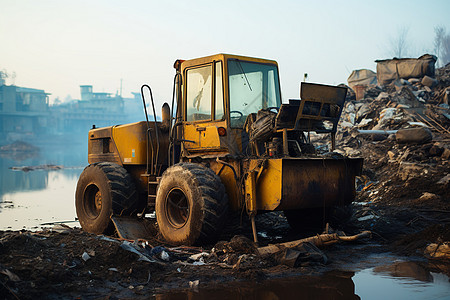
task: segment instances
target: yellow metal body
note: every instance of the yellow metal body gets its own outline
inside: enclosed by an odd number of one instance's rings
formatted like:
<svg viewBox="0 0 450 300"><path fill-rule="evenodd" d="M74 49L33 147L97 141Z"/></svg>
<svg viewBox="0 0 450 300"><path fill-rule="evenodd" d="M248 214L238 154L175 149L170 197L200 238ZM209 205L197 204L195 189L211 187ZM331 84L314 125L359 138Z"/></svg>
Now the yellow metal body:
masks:
<svg viewBox="0 0 450 300"><path fill-rule="evenodd" d="M252 199L256 199L256 209L262 211L297 209L319 207L330 207L336 205L345 205L350 203L355 197L354 179L360 172L362 165L362 159L335 159L313 158L281 158L264 160L258 159L250 159L247 163L251 174L258 174L256 175L248 176L245 182L247 194L250 194ZM256 178L250 181L248 178Z"/></svg>
<svg viewBox="0 0 450 300"><path fill-rule="evenodd" d="M150 122L147 128L147 122L143 121L142 122L92 129L89 132L88 149L88 162L91 164L99 162L113 162L125 167L134 179L138 186L139 191L143 193L148 190L148 177L144 176L146 172L147 161L152 155L156 155L156 151L157 147L154 122ZM167 160L167 154L169 142L167 130L161 130L161 124L157 123L160 144L158 151L158 162L164 164ZM147 147L147 131L150 131L149 142Z"/></svg>
<svg viewBox="0 0 450 300"><path fill-rule="evenodd" d="M181 85L177 86L178 96L178 117L181 125L175 129L175 140L180 141L180 161L189 161L202 163L212 169L221 179L226 189L230 206L234 210L241 210L245 208L251 215L259 211L268 211L349 204L354 198L354 177L361 171L362 159L307 158L303 157L295 158L289 157L288 144L288 133L299 129L295 117L292 123L277 131L283 135L283 158L248 158L247 153L243 153L245 128L231 128L230 115L228 65L226 60L231 59L274 65L278 68L276 61L232 55L219 54L202 58L176 62L175 67L183 79ZM168 167L167 160L169 145L169 132L158 122L158 129L160 140L159 149L155 139L155 127L153 122L139 122L131 124L94 129L89 132L89 163L109 161L125 166L134 178L139 178L141 190L148 189L148 179L143 179L146 165L150 156L159 154L158 164L162 166L162 170ZM204 119L187 121L187 101L188 89L185 78L188 71L204 66L211 66L213 89L211 93L211 115L199 114ZM338 114L332 114L335 104L331 99L335 98L332 90L321 96L319 86L307 86L310 90L308 97L321 103L318 115L307 117L305 125L309 125L311 121L321 120L322 110L332 112L328 119L339 118ZM294 112L298 119L306 114L305 103L301 103ZM216 101L223 101L223 117L215 114ZM279 110L286 110L287 115L293 109L284 103ZM217 77L215 65L221 63L221 76ZM147 146L147 132L149 128L153 141ZM215 91L219 78L221 90ZM165 119L168 113L166 108Z"/></svg>

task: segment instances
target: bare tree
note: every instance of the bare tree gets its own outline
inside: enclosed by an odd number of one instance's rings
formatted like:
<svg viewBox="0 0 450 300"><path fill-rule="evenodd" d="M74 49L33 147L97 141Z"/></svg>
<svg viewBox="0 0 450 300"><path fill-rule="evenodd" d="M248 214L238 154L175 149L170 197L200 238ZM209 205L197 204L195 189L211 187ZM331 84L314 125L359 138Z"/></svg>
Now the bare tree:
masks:
<svg viewBox="0 0 450 300"><path fill-rule="evenodd" d="M448 63L450 62L450 34L446 34L446 29L444 26L440 25L434 28L435 33L434 42L434 49L435 53L438 57L438 61L437 66L444 66Z"/></svg>
<svg viewBox="0 0 450 300"><path fill-rule="evenodd" d="M434 51L438 58L437 64L438 66L440 65L442 66L441 50L443 50L445 35L446 37L446 30L443 26L439 25L434 27L435 36L434 39Z"/></svg>
<svg viewBox="0 0 450 300"><path fill-rule="evenodd" d="M390 43L391 53L394 57L400 58L404 57L408 54L409 48L409 43L408 36L409 28L405 26L405 27L400 28L396 37L390 39Z"/></svg>
<svg viewBox="0 0 450 300"><path fill-rule="evenodd" d="M450 35L445 35L443 39L442 46L441 60L442 66L444 66L450 62Z"/></svg>

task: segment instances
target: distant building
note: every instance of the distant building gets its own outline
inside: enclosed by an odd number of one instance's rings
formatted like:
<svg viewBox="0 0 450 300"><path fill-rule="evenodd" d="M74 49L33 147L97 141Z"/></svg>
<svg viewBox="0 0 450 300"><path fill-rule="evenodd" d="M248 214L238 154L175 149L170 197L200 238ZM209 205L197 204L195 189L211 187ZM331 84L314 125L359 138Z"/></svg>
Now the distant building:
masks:
<svg viewBox="0 0 450 300"><path fill-rule="evenodd" d="M92 126L101 127L116 125L143 120L145 117L143 113L140 94L133 92L134 98L124 98L116 94L101 92L93 92L93 85L81 85L80 90L81 100L77 100L51 107L53 123L56 132L66 132L86 134Z"/></svg>
<svg viewBox="0 0 450 300"><path fill-rule="evenodd" d="M52 136L52 140L56 143L69 140L87 140L87 133L92 126L101 127L116 125L139 121L145 119L140 93L133 93L134 98L124 98L117 94L101 92L93 92L93 85L80 85L80 91L81 99L56 105L49 106L49 95L44 90L20 87L13 85L6 85L0 73L0 145L17 140L28 141L40 141L42 136ZM82 137L74 136L79 133Z"/></svg>
<svg viewBox="0 0 450 300"><path fill-rule="evenodd" d="M49 101L48 96L51 95L43 90L20 87L13 85L5 85L5 81L1 78L0 83L0 140L12 141L17 140L26 140L34 137L38 135L47 133L47 128L49 115Z"/></svg>

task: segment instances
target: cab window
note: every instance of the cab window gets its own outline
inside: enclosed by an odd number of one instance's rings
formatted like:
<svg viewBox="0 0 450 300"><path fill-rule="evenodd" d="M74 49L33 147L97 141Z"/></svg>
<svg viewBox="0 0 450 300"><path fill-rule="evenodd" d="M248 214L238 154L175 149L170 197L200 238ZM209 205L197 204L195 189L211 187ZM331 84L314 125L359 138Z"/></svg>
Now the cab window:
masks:
<svg viewBox="0 0 450 300"><path fill-rule="evenodd" d="M211 120L212 80L212 65L187 70L186 76L187 78L186 83L187 87L186 116L186 121L190 121Z"/></svg>
<svg viewBox="0 0 450 300"><path fill-rule="evenodd" d="M222 64L220 61L215 63L215 120L224 120L225 117L224 112L224 106L223 91L222 70Z"/></svg>

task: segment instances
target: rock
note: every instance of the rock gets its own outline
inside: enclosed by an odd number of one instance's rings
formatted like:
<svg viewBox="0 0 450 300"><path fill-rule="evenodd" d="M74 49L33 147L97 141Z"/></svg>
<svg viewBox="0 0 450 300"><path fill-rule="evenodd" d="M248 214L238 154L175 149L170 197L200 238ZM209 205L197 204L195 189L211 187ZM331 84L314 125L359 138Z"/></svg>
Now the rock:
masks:
<svg viewBox="0 0 450 300"><path fill-rule="evenodd" d="M356 114L355 113L351 113L349 114L348 115L348 121L353 124L355 123Z"/></svg>
<svg viewBox="0 0 450 300"><path fill-rule="evenodd" d="M432 156L441 156L443 154L444 150L444 149L441 143L436 143L430 148L429 153Z"/></svg>
<svg viewBox="0 0 450 300"><path fill-rule="evenodd" d="M82 254L82 258L85 262L91 258L87 252L85 252Z"/></svg>
<svg viewBox="0 0 450 300"><path fill-rule="evenodd" d="M390 84L395 88L396 92L397 91L401 90L404 86L403 85L398 78L397 80L396 80Z"/></svg>
<svg viewBox="0 0 450 300"><path fill-rule="evenodd" d="M391 151L388 151L387 153L389 157L390 160L394 160L395 156L395 153Z"/></svg>
<svg viewBox="0 0 450 300"><path fill-rule="evenodd" d="M424 166L418 164L405 162L401 161L400 164L398 174L401 178L404 181L410 178L418 177L422 175L422 173L424 170Z"/></svg>
<svg viewBox="0 0 450 300"><path fill-rule="evenodd" d="M215 251L222 251L226 253L254 253L256 250L256 245L249 239L245 237L240 235L236 235L228 242L221 241L215 244Z"/></svg>
<svg viewBox="0 0 450 300"><path fill-rule="evenodd" d="M421 80L417 78L411 78L407 80L410 82L408 83L414 84L419 83Z"/></svg>
<svg viewBox="0 0 450 300"><path fill-rule="evenodd" d="M346 155L350 157L357 157L361 156L361 152L358 150L354 149L350 147L346 147L342 148L346 151Z"/></svg>
<svg viewBox="0 0 450 300"><path fill-rule="evenodd" d="M360 128L368 125L369 124L374 120L372 119L363 119L358 123L358 127Z"/></svg>
<svg viewBox="0 0 450 300"><path fill-rule="evenodd" d="M447 88L444 94L443 103L445 104L449 104L450 90L449 88Z"/></svg>
<svg viewBox="0 0 450 300"><path fill-rule="evenodd" d="M406 85L411 85L411 83L409 81L402 78L401 77L400 82L401 84Z"/></svg>
<svg viewBox="0 0 450 300"><path fill-rule="evenodd" d="M381 92L377 97L375 100L377 100L377 101L389 98L389 94L385 92Z"/></svg>
<svg viewBox="0 0 450 300"><path fill-rule="evenodd" d="M342 121L340 124L341 127L344 128L352 128L354 125L351 123L346 121Z"/></svg>
<svg viewBox="0 0 450 300"><path fill-rule="evenodd" d="M378 97L378 96L382 91L380 87L376 86L369 86L366 90L364 94L364 98L370 98L374 99Z"/></svg>
<svg viewBox="0 0 450 300"><path fill-rule="evenodd" d="M418 144L422 144L428 142L432 140L432 134L430 130L426 128L420 127L421 128L416 128L402 129L398 130L396 134L396 139L398 143Z"/></svg>
<svg viewBox="0 0 450 300"><path fill-rule="evenodd" d="M447 242L440 244L432 243L428 245L424 252L425 256L429 258L440 259L450 259L450 246L448 242Z"/></svg>
<svg viewBox="0 0 450 300"><path fill-rule="evenodd" d="M419 201L435 201L440 199L441 198L437 195L432 193L426 192L424 192L419 199Z"/></svg>
<svg viewBox="0 0 450 300"><path fill-rule="evenodd" d="M355 106L354 104L350 102L347 106L346 104L345 111L347 113L354 113L355 111Z"/></svg>
<svg viewBox="0 0 450 300"><path fill-rule="evenodd" d="M450 157L450 149L446 148L445 148L442 153L441 156L442 159L448 160Z"/></svg>
<svg viewBox="0 0 450 300"><path fill-rule="evenodd" d="M430 88L438 84L438 81L435 79L426 75L422 78L421 84L422 82L422 86L423 85L427 87L431 87Z"/></svg>
<svg viewBox="0 0 450 300"><path fill-rule="evenodd" d="M370 104L364 104L366 105L362 105L358 110L356 114L356 119L359 121L368 115L372 110L369 105Z"/></svg>
<svg viewBox="0 0 450 300"><path fill-rule="evenodd" d="M393 95L392 100L398 103L399 104L405 104L410 106L411 107L423 107L424 105L417 98L408 86L403 86L394 94Z"/></svg>
<svg viewBox="0 0 450 300"><path fill-rule="evenodd" d="M410 155L410 153L409 149L405 149L407 150L400 156L398 160L401 162L401 161L405 161L407 160L409 155Z"/></svg>
<svg viewBox="0 0 450 300"><path fill-rule="evenodd" d="M447 175L440 179L437 183L438 184L446 185L450 183L450 174L447 174Z"/></svg>

